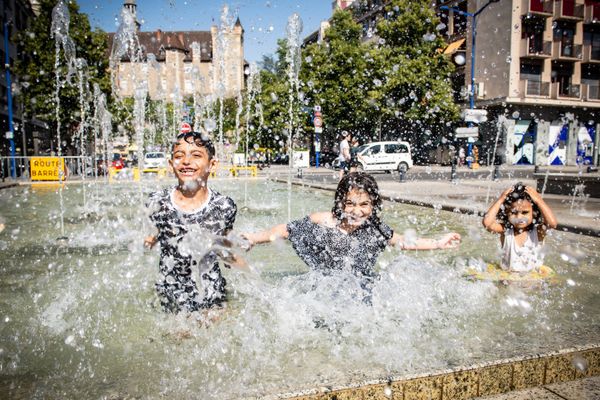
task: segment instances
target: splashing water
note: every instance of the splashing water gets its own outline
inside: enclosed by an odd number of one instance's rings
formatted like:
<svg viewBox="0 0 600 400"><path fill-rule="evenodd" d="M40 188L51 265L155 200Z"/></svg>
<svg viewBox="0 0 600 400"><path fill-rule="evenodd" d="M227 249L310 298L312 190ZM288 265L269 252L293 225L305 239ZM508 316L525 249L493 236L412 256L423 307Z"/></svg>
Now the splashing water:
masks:
<svg viewBox="0 0 600 400"><path fill-rule="evenodd" d="M229 305L216 322L206 327L207 316L166 315L157 307L154 283L158 274L158 250L144 251L141 245L148 210L140 206L135 187L106 186L106 195L91 195L88 203L95 216L81 219L78 192L70 185L65 191L67 245L55 243L58 199L54 191L25 188L6 189L0 192L0 211L7 229L0 233L0 246L3 250L3 281L0 287L0 329L3 339L0 356L4 373L16 387L42 397L116 397L234 399L379 378L396 374L424 372L588 343L598 340L598 274L595 261L600 255L594 238L577 237L577 266L561 259L564 243L574 243L574 235L557 231L549 240L549 258L559 275L571 281L533 289L497 286L484 282L465 281L457 257L490 259L489 249L498 247L497 238L484 232L477 242L465 241L459 251L402 253L390 248L379 258L379 277L372 288L372 306L362 302L361 281L340 271L327 275L308 270L285 241L257 247L245 255L256 273L242 273L233 269L222 269L228 282ZM285 221L286 186L251 179L248 183L248 206L239 208L235 232L255 231ZM440 212L437 216L425 209L387 204L381 217L399 232L417 230L419 236L434 236L480 223L477 217ZM331 194L301 188L294 191L293 219L321 209L332 201ZM243 195L239 182L215 181L214 189L231 195L240 205ZM195 252L222 244L197 241L189 246ZM156 190L155 183L144 182L144 193ZM581 372L588 368L582 360L572 361ZM27 236L14 228L28 223Z"/></svg>

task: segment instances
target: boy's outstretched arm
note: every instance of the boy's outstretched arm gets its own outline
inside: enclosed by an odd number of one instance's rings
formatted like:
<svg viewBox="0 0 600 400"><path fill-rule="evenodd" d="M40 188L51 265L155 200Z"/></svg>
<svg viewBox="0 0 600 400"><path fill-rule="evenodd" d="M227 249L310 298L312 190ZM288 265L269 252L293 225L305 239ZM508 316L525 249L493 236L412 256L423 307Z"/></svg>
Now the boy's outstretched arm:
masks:
<svg viewBox="0 0 600 400"><path fill-rule="evenodd" d="M537 205L542 215L544 220L544 224L546 229L556 229L557 225L557 220L554 214L550 208L540 195L534 187L526 186L525 190L527 194L531 197L532 201Z"/></svg>
<svg viewBox="0 0 600 400"><path fill-rule="evenodd" d="M287 239L289 234L287 228L287 224L279 224L267 230L259 232L251 233L243 233L241 236L248 240L251 246L257 244L267 243L274 241L278 239Z"/></svg>
<svg viewBox="0 0 600 400"><path fill-rule="evenodd" d="M405 240L404 236L394 233L392 237L389 241L390 245L399 247L404 250L425 250L444 249L457 248L461 240L461 235L455 232L451 232L443 236L439 239L423 238L417 238L412 241L413 242Z"/></svg>
<svg viewBox="0 0 600 400"><path fill-rule="evenodd" d="M488 231L496 233L504 233L504 226L497 221L497 216L503 203L508 195L513 191L513 187L510 187L502 192L502 193L496 201L488 210L484 216L482 221L483 225Z"/></svg>

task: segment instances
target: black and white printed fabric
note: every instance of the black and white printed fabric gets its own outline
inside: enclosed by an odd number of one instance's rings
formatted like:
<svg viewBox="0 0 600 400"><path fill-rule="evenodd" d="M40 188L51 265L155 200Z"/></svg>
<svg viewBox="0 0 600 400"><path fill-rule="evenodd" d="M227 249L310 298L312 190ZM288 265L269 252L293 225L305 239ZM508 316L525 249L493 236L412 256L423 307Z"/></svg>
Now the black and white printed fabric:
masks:
<svg viewBox="0 0 600 400"><path fill-rule="evenodd" d="M163 309L168 312L191 311L222 305L225 300L225 291L226 281L222 275L215 253L210 249L215 235L224 236L232 229L236 217L237 207L232 199L210 189L208 201L199 209L188 212L178 209L173 201L174 189L167 189L150 195L150 219L158 230L157 238L160 245L159 277L156 287ZM193 267L199 270L199 282L195 281L192 274Z"/></svg>
<svg viewBox="0 0 600 400"><path fill-rule="evenodd" d="M376 275L374 269L378 256L386 247L393 234L393 230L387 225L383 223L376 224L370 219L349 235L336 228L323 226L315 223L308 216L287 224L288 238L299 257L310 267L325 273L329 270L344 270L351 271L357 275L371 278Z"/></svg>

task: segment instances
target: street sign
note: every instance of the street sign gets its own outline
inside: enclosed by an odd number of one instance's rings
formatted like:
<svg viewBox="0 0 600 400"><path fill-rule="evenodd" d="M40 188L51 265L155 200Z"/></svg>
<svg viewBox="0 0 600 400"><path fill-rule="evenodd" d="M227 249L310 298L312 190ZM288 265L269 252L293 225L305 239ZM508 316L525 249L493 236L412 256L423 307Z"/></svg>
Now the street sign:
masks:
<svg viewBox="0 0 600 400"><path fill-rule="evenodd" d="M190 124L186 122L183 122L181 125L180 129L180 133L188 133L192 131L192 128Z"/></svg>
<svg viewBox="0 0 600 400"><path fill-rule="evenodd" d="M11 131L6 131L5 134L5 138L11 140L14 138L14 133Z"/></svg>
<svg viewBox="0 0 600 400"><path fill-rule="evenodd" d="M321 111L321 107L319 105L315 105L314 108L315 113L320 113Z"/></svg>
<svg viewBox="0 0 600 400"><path fill-rule="evenodd" d="M479 134L478 127L460 127L455 129L455 137L458 138L463 138L478 137Z"/></svg>
<svg viewBox="0 0 600 400"><path fill-rule="evenodd" d="M321 117L319 116L315 116L313 122L315 128L322 127L323 123L323 121Z"/></svg>
<svg viewBox="0 0 600 400"><path fill-rule="evenodd" d="M322 133L323 130L322 127L316 127L314 128L315 132L316 133Z"/></svg>
<svg viewBox="0 0 600 400"><path fill-rule="evenodd" d="M486 122L487 120L487 110L481 109L466 109L462 111L461 116L464 120L466 122L473 122L477 123Z"/></svg>

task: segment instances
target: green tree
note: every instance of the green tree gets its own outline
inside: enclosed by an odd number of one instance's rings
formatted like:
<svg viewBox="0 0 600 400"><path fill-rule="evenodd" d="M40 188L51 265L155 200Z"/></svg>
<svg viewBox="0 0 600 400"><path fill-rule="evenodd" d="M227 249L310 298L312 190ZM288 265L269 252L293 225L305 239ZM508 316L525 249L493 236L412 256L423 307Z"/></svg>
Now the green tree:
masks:
<svg viewBox="0 0 600 400"><path fill-rule="evenodd" d="M449 125L458 118L458 108L453 99L450 75L453 71L453 64L440 50L446 45L436 29L440 23L428 0L392 0L386 6L387 18L380 20L377 26L377 33L380 38L375 56L377 78L381 83L380 87L373 93L381 110L384 127L390 130L398 130L415 145L425 147L435 144L439 137L451 135Z"/></svg>
<svg viewBox="0 0 600 400"><path fill-rule="evenodd" d="M288 63L286 59L288 48L286 40L280 38L275 55L264 56L261 65L260 77L262 89L260 95L259 101L261 105L264 124L260 125L258 113L253 113L250 123L249 138L249 146L257 144L261 147L272 149L276 153L287 153L289 129L289 110L290 104L289 91L290 83L287 74ZM304 134L308 120L308 114L301 112L301 102L296 99L293 105L294 134L296 135L294 139L296 146L306 147L308 139Z"/></svg>
<svg viewBox="0 0 600 400"><path fill-rule="evenodd" d="M372 93L377 83L373 76L374 61L373 57L374 47L370 44L361 42L362 27L354 21L352 14L348 11L337 10L333 15L330 27L326 32L326 42L312 44L303 49L304 61L301 75L305 86L305 103L311 107L320 104L325 123L325 130L321 140L325 142L334 143L339 130L344 129L367 134L372 130L377 111L376 103Z"/></svg>
<svg viewBox="0 0 600 400"><path fill-rule="evenodd" d="M55 102L52 98L56 88L55 67L55 51L54 40L51 36L52 12L57 0L40 0L39 5L39 14L33 20L29 29L19 33L17 40L20 52L26 56L16 64L16 70L20 78L20 83L23 88L21 98L27 114L49 122L56 129ZM99 29L92 31L87 15L80 13L76 0L67 2L70 15L70 35L75 45L76 57L86 60L86 69L89 79L89 86L84 89L88 94L86 98L91 99L92 86L95 82L107 94L110 90L110 82L107 57L108 35ZM70 83L65 83L60 90L60 106L61 138L70 143L80 121L80 104L77 77L75 73ZM62 81L66 75L67 67L64 62L64 55L62 49L60 54L61 60L59 70Z"/></svg>

